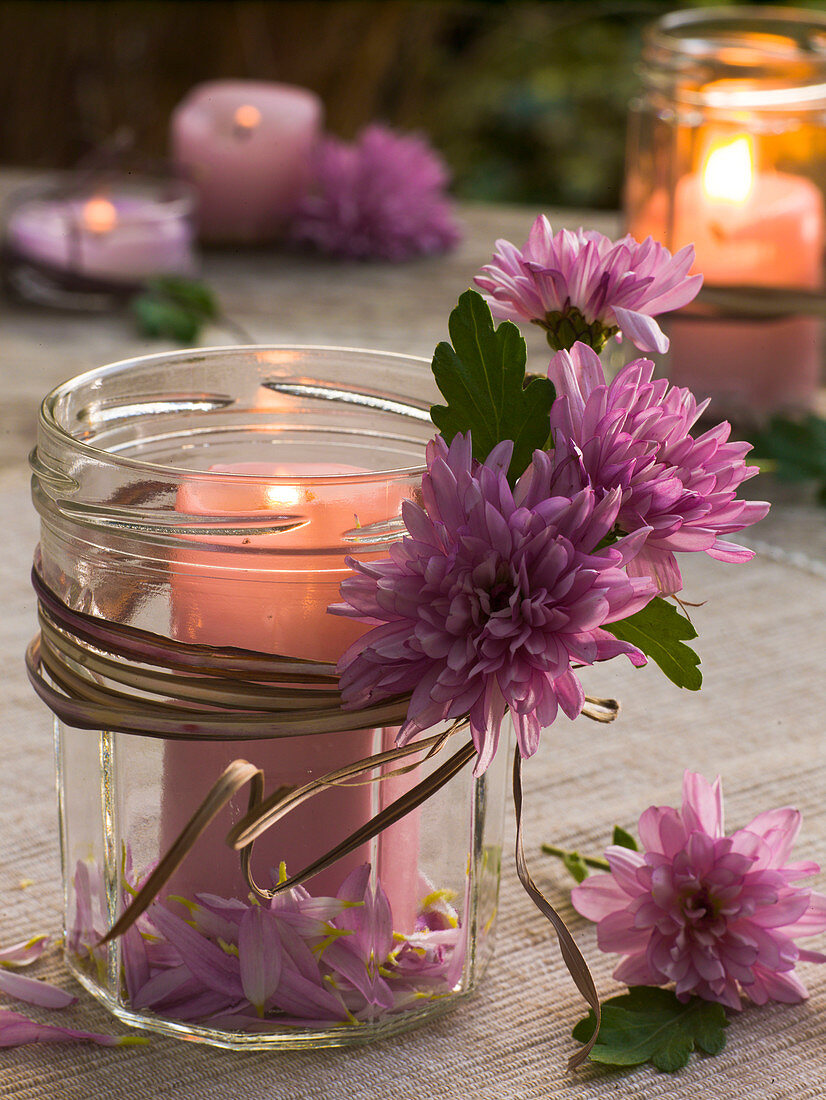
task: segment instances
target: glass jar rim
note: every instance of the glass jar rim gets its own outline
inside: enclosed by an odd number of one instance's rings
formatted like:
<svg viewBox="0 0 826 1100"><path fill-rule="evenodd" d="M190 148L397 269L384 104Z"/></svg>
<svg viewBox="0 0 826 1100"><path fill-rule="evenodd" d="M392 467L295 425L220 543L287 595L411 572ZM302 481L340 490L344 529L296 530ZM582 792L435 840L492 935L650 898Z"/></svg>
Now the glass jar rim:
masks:
<svg viewBox="0 0 826 1100"><path fill-rule="evenodd" d="M641 76L653 85L672 88L679 81L679 98L698 107L786 111L822 110L826 105L826 12L766 6L745 6L734 8L700 8L666 13L645 29ZM713 85L718 81L729 81L733 85L723 89ZM740 87L733 86L739 79Z"/></svg>
<svg viewBox="0 0 826 1100"><path fill-rule="evenodd" d="M83 386L101 387L106 378L118 377L139 366L151 366L163 363L184 363L191 357L216 359L246 353L260 357L268 353L305 353L353 357L358 356L391 363L430 366L430 361L423 357L379 350L328 345L286 344L253 344L189 348L132 357L93 368L67 380L52 389L41 402L37 426L49 440L82 456L127 471L148 473L174 478L184 475L190 480L222 481L228 484L264 482L271 484L356 484L420 475L426 468L424 464L361 472L266 475L223 471L210 471L141 460L96 446L80 438L61 423L57 413L59 403ZM356 389L347 390L331 388L329 392L350 404L360 404L421 422L430 420L429 403L391 395L381 396L373 391L362 394ZM33 452L29 463L36 469L38 448ZM327 396L309 387L308 397ZM160 411L155 400L155 409L147 408L147 412Z"/></svg>

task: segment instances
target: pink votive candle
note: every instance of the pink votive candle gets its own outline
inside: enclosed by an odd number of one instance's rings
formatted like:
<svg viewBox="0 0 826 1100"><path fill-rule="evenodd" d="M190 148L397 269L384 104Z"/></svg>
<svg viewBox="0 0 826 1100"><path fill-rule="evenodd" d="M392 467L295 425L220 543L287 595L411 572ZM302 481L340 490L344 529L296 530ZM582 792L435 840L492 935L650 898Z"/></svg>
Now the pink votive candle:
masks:
<svg viewBox="0 0 826 1100"><path fill-rule="evenodd" d="M235 477L194 476L186 479L178 493L177 509L188 516L284 518L294 529L249 535L193 536L192 551L178 551L171 572L172 634L178 639L218 646L230 646L334 663L367 626L327 613L328 605L338 601L340 581L349 573L341 546L343 532L381 520L400 503L375 499L373 487L354 478L345 498L324 493L324 479L367 471L338 465L258 463L215 465L209 473ZM240 756L263 768L267 793L281 785L298 786L382 748L377 730L345 730L336 733L284 739L214 743L169 742L165 745L161 847L168 848L229 761ZM327 789L303 805L259 839L252 861L258 882L269 887L269 872L284 861L290 874L296 873L371 818L375 802L372 786L364 784ZM236 854L224 844L222 835L246 808L246 796L240 796L201 839L170 883L169 892L191 897L200 892L243 897L247 891ZM413 924L408 883L417 876L418 832L397 834L390 854L386 844L379 862L397 927ZM347 874L370 857L369 845L364 845L309 881L313 894L334 894Z"/></svg>
<svg viewBox="0 0 826 1100"><path fill-rule="evenodd" d="M208 82L194 87L173 113L171 123L171 151L175 164L196 186L200 200L200 233L203 240L219 243L262 243L280 237L310 179L312 152L320 132L323 110L320 99L307 89L275 83L238 80Z"/></svg>

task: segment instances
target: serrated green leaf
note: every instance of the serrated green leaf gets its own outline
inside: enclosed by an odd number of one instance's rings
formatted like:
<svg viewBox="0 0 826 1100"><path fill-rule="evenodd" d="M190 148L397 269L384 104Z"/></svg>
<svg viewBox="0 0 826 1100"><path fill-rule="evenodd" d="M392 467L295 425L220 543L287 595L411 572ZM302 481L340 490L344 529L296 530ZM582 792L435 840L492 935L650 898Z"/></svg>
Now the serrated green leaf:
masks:
<svg viewBox="0 0 826 1100"><path fill-rule="evenodd" d="M635 838L625 830L615 824L613 831L612 843L633 851L638 851L639 847Z"/></svg>
<svg viewBox="0 0 826 1100"><path fill-rule="evenodd" d="M700 659L696 652L683 642L697 637L696 631L687 618L679 613L676 607L658 596L636 614L621 621L605 624L603 628L620 640L629 642L637 647L656 664L676 686L698 691L702 684L702 674L698 667Z"/></svg>
<svg viewBox="0 0 826 1100"><path fill-rule="evenodd" d="M728 1022L722 1005L694 997L684 1004L679 1001L673 991L647 986L629 988L628 993L607 1000L602 1007L602 1021L597 1041L589 1056L593 1061L615 1066L640 1064L649 1061L661 1071L672 1073L684 1068L692 1051L697 1048L711 1054L719 1053L725 1046L725 1028ZM591 1013L577 1024L573 1031L573 1037L584 1044L592 1036L595 1025L595 1014Z"/></svg>
<svg viewBox="0 0 826 1100"><path fill-rule="evenodd" d="M584 859L578 852L566 852L562 857L562 863L566 869L578 883L582 883L589 875L589 871Z"/></svg>
<svg viewBox="0 0 826 1100"><path fill-rule="evenodd" d="M432 365L435 380L448 405L434 405L431 410L432 421L449 444L457 433L472 432L473 456L483 462L495 445L505 440L512 440L515 446L507 477L512 485L530 463L534 450L545 447L549 434L549 412L555 396L554 387L548 378L532 378L525 386L527 354L525 341L515 324L506 321L496 328L488 305L478 292L469 289L460 296L457 306L451 313L448 327L452 344L443 341L435 349Z"/></svg>

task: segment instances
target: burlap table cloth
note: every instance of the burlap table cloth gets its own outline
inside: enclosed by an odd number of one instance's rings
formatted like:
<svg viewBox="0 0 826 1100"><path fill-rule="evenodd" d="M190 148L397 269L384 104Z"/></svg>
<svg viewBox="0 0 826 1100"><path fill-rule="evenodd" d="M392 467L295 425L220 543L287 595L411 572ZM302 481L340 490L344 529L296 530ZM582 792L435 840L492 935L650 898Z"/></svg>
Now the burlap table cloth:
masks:
<svg viewBox="0 0 826 1100"><path fill-rule="evenodd" d="M805 814L797 855L826 864L826 754L824 750L824 666L826 662L826 523L813 507L784 504L752 535L762 554L747 567L725 566L696 554L685 569L687 598L706 601L694 611L706 684L699 695L678 691L653 668L636 671L620 660L587 673L587 690L622 698L622 718L611 728L561 718L525 770L527 851L537 882L569 922L589 960L603 997L622 991L610 976L616 960L597 951L594 928L575 914L568 899L570 882L557 864L538 850L542 840L599 853L616 823L631 829L647 804L677 804L683 768L724 776L728 828L741 826L760 810L793 803ZM496 957L478 993L451 1014L417 1031L360 1049L289 1054L223 1052L154 1036L149 1046L113 1050L89 1046L35 1046L0 1051L0 1096L11 1098L237 1100L311 1100L476 1097L480 1100L567 1097L813 1098L826 1096L826 966L801 965L798 971L812 994L807 1003L750 1008L732 1019L726 1051L712 1059L696 1056L677 1077L647 1067L612 1074L591 1066L567 1076L563 1064L575 1045L569 1031L585 1010L562 964L552 931L521 889L513 869L511 826L506 841ZM0 730L0 944L59 928L61 899L50 716L29 690L22 667L22 652L36 625L28 572L37 533L22 459L31 441L36 400L50 386L80 369L140 351L159 350L132 335L123 319L27 315L4 306L0 366L5 408L0 435L0 573L4 603L0 624L0 660L4 675ZM350 267L259 256L216 256L207 269L232 315L247 325L256 339L365 345L426 355L445 333L447 312L499 235L522 242L531 219L530 211L467 210L468 240L453 257L396 268ZM91 1030L125 1030L69 979L55 950L36 972L80 994L78 1005L60 1014L25 1008L33 1017Z"/></svg>

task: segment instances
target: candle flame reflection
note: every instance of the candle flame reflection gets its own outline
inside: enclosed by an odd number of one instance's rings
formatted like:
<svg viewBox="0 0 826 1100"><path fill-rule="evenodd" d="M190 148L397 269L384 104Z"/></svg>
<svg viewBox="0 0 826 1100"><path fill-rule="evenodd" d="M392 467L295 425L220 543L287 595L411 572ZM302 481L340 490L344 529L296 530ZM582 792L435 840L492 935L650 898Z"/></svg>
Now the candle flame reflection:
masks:
<svg viewBox="0 0 826 1100"><path fill-rule="evenodd" d="M288 485L270 485L266 491L267 506L274 508L294 507L299 504L302 496L300 489L296 486Z"/></svg>
<svg viewBox="0 0 826 1100"><path fill-rule="evenodd" d="M709 198L735 203L742 203L749 197L753 186L753 158L752 140L746 134L733 140L713 147L708 155L703 172L703 188Z"/></svg>
<svg viewBox="0 0 826 1100"><path fill-rule="evenodd" d="M108 200L104 198L92 198L84 204L82 212L83 227L94 234L104 234L109 232L116 226L118 218L115 206Z"/></svg>

